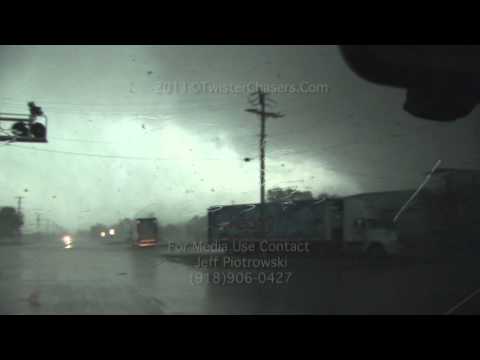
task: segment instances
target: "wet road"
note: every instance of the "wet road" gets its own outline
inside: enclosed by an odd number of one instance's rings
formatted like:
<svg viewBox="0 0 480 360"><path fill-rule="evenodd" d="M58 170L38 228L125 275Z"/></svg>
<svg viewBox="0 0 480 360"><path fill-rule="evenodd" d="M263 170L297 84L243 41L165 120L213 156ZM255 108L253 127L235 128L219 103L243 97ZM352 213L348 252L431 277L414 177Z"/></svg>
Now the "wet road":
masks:
<svg viewBox="0 0 480 360"><path fill-rule="evenodd" d="M444 314L463 300L469 300L452 313L457 314L480 314L480 293L467 299L480 287L480 267L475 257L461 258L451 261L429 261L395 260L387 263L373 264L358 259L330 260L309 257L305 258L289 257L284 268L262 270L213 268L209 270L197 268L198 256L189 261L167 257L157 249L133 249L121 243L108 243L80 238L67 250L61 241L55 240L32 242L21 245L0 245L0 314ZM281 278L276 275L289 272L290 276Z"/></svg>
<svg viewBox="0 0 480 360"><path fill-rule="evenodd" d="M169 263L148 249L133 249L123 244L109 244L90 240L81 239L74 242L72 248L65 249L61 241L47 241L19 246L0 246L0 314L153 314L196 313L201 309L206 289L191 286L188 279L189 267L181 264Z"/></svg>

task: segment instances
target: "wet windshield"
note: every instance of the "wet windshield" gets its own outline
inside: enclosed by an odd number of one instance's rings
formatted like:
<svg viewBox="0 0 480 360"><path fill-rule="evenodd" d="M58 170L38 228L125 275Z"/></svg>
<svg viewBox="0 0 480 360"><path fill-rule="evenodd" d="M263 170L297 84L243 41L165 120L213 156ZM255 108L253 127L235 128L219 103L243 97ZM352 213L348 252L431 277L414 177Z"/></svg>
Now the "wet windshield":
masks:
<svg viewBox="0 0 480 360"><path fill-rule="evenodd" d="M455 124L427 121L402 110L406 91L369 82L351 70L338 45L298 46L1 46L0 51L0 149L2 160L0 203L0 314L444 314L480 285L480 272L475 271L480 218L476 208L480 178L478 152L480 128L475 111ZM472 313L480 310L479 298L454 311ZM396 230L399 241L394 237L363 231L367 228Z"/></svg>

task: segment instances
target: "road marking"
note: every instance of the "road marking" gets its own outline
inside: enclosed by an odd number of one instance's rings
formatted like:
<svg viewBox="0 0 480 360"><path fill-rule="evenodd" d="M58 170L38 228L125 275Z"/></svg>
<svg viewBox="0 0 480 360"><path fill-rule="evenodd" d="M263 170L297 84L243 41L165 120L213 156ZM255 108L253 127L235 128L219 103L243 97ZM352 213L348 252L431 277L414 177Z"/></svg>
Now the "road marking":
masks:
<svg viewBox="0 0 480 360"><path fill-rule="evenodd" d="M449 311L446 312L445 315L450 315L473 298L477 295L480 294L480 288L474 292L449 310Z"/></svg>

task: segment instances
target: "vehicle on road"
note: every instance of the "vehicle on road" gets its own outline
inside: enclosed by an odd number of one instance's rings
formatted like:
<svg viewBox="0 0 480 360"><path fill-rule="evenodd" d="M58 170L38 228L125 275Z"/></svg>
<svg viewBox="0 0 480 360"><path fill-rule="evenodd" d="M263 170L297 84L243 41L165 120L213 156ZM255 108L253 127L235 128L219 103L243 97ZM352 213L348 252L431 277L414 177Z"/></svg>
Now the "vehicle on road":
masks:
<svg viewBox="0 0 480 360"><path fill-rule="evenodd" d="M68 234L64 234L62 237L62 242L64 243L64 247L68 249L72 247L73 245L73 239L72 235Z"/></svg>
<svg viewBox="0 0 480 360"><path fill-rule="evenodd" d="M116 238L116 231L114 228L110 228L108 229L104 229L101 231L100 231L99 235L101 239L107 239L105 240L112 239Z"/></svg>
<svg viewBox="0 0 480 360"><path fill-rule="evenodd" d="M369 211L364 198L352 196L340 199L310 200L294 201L282 203L264 203L264 232L262 232L261 211L261 204L219 206L210 208L208 212L208 237L209 243L219 243L223 246L231 249L235 247L240 248L234 243L256 243L259 248L268 248L261 242L271 242L292 244L299 243L308 244L308 248L312 250L357 250L375 257L398 253L401 247L398 238L398 234L393 221L389 221Z"/></svg>
<svg viewBox="0 0 480 360"><path fill-rule="evenodd" d="M160 239L158 222L156 218L137 218L134 223L132 231L132 238L134 246L143 247L147 247L156 246L159 242Z"/></svg>
<svg viewBox="0 0 480 360"><path fill-rule="evenodd" d="M438 161L418 188L413 193L397 212L394 208L396 201L388 204L389 195L385 193L360 194L341 198L328 198L259 204L220 206L208 208L208 243L217 243L228 249L245 248L236 244L241 243L252 243L260 249L283 248L279 246L271 246L267 243L287 244L284 248L300 243L308 244L308 248L313 250L320 249L344 252L351 250L356 250L375 258L402 253L403 247L399 239L398 219L406 212L439 167L442 161Z"/></svg>

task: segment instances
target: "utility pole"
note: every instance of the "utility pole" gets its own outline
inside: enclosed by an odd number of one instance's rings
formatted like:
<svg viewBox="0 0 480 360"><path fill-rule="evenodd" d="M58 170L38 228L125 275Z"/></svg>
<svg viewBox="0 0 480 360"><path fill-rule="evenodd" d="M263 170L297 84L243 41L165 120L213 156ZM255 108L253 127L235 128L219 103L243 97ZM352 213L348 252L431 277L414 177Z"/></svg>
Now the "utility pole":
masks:
<svg viewBox="0 0 480 360"><path fill-rule="evenodd" d="M250 95L256 97L249 100L250 104L255 106L260 106L260 109L246 109L247 112L255 114L260 117L261 125L260 141L259 145L260 151L260 202L261 206L260 211L260 218L262 237L264 237L266 232L265 223L265 161L266 139L266 120L269 118L280 118L285 116L283 114L275 113L266 111L267 101L274 102L268 98L268 94L259 89L254 93Z"/></svg>
<svg viewBox="0 0 480 360"><path fill-rule="evenodd" d="M40 233L40 223L41 215L42 214L38 213L36 215L36 223L37 233Z"/></svg>
<svg viewBox="0 0 480 360"><path fill-rule="evenodd" d="M17 210L18 214L21 214L22 212L22 199L25 197L21 196L18 196L16 197L17 201Z"/></svg>
<svg viewBox="0 0 480 360"><path fill-rule="evenodd" d="M47 218L45 226L46 228L46 234L48 235L50 232L50 227L51 221L52 220L48 219Z"/></svg>

